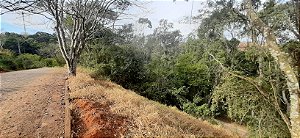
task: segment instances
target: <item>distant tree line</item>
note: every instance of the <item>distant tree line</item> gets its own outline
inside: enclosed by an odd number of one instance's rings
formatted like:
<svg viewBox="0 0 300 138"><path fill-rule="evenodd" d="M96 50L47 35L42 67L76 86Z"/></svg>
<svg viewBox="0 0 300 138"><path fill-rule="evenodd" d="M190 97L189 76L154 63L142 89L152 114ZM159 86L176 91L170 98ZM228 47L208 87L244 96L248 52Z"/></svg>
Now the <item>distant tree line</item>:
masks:
<svg viewBox="0 0 300 138"><path fill-rule="evenodd" d="M27 69L37 68L42 67L47 67L60 66L64 64L64 61L61 55L57 49L57 41L55 35L43 32L38 32L34 34L30 35L22 35L14 33L5 32L0 35L1 42L0 55L0 71L7 71Z"/></svg>

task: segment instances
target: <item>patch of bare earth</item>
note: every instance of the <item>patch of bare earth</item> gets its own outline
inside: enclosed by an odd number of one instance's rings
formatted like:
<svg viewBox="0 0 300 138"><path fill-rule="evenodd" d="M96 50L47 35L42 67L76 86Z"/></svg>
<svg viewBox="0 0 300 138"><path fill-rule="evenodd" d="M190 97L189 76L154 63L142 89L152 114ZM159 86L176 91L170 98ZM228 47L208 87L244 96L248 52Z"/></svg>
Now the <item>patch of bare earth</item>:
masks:
<svg viewBox="0 0 300 138"><path fill-rule="evenodd" d="M225 130L219 126L213 125L205 121L200 120L189 115L181 111L174 107L169 107L147 99L138 95L132 91L124 89L120 86L108 81L104 81L94 80L81 70L76 77L70 78L68 81L71 92L70 93L72 112L74 119L72 124L73 136L78 137L92 138L103 137L181 137L238 137L229 131Z"/></svg>
<svg viewBox="0 0 300 138"><path fill-rule="evenodd" d="M50 69L43 75L34 79L34 80L29 82L27 86L23 86L14 92L7 92L0 102L0 138L23 137L44 137L55 138L62 137L64 132L64 107L63 103L65 83L64 69L60 68Z"/></svg>
<svg viewBox="0 0 300 138"><path fill-rule="evenodd" d="M87 99L78 99L74 100L75 109L73 113L73 130L76 130L74 134L74 137L92 138L102 137L100 136L111 137L121 137L128 130L127 125L129 125L129 119L125 116L118 115L111 112L109 108L109 104L111 104L105 101L101 102L102 103L92 101Z"/></svg>

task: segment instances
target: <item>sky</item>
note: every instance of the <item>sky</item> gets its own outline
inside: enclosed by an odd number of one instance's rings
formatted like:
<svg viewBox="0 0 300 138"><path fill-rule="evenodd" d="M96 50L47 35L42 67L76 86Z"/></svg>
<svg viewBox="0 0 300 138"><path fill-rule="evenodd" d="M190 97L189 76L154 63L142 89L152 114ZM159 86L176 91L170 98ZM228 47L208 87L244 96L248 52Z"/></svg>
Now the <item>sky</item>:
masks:
<svg viewBox="0 0 300 138"><path fill-rule="evenodd" d="M133 23L137 23L138 18L148 18L152 23L152 29L146 29L148 28L141 29L140 27L136 27L136 31L141 31L147 34L152 33L153 29L157 27L160 19L166 19L174 24L174 29L180 30L183 35L187 36L191 32L197 28L200 24L192 24L186 23L188 24L178 23L186 16L190 17L192 12L192 15L197 15L198 11L202 8L205 0L190 0L187 2L183 0L178 0L174 3L173 0L144 0L138 2L138 6L131 7L126 11L129 15L121 18L124 19L118 22L119 25L124 24ZM35 15L24 15L24 21L21 13L10 13L2 15L0 19L1 23L0 27L2 32L14 32L23 34L25 33L24 26L25 22L25 29L28 34L33 34L39 31L47 32L50 33L54 33L53 26L55 25L47 19L41 16ZM193 9L191 8L193 4Z"/></svg>

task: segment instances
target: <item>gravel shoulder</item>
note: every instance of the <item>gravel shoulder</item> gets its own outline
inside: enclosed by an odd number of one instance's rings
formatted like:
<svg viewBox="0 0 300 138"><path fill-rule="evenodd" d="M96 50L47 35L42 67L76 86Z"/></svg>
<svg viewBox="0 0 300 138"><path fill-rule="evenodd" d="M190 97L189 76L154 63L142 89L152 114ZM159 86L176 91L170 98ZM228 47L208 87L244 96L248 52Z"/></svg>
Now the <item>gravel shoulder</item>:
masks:
<svg viewBox="0 0 300 138"><path fill-rule="evenodd" d="M3 73L1 73L0 104L0 137L48 137L63 137L64 133L64 94L65 74L63 68L43 68L31 70Z"/></svg>

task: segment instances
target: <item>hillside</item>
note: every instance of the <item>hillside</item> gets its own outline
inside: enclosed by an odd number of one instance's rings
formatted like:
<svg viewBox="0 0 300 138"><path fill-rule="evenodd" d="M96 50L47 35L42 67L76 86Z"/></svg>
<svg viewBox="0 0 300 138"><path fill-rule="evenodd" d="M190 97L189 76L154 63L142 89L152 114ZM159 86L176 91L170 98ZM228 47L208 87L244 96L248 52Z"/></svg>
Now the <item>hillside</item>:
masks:
<svg viewBox="0 0 300 138"><path fill-rule="evenodd" d="M225 131L218 126L212 125L205 121L202 121L191 116L173 107L169 107L147 99L134 93L133 91L127 90L116 84L105 80L95 80L82 71L77 74L77 76L69 79L68 81L70 89L70 95L73 120L72 125L73 137L99 137L104 136L115 137L119 137L123 136L128 137L235 137L230 133Z"/></svg>

